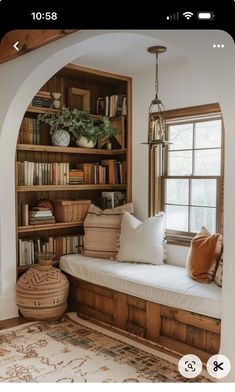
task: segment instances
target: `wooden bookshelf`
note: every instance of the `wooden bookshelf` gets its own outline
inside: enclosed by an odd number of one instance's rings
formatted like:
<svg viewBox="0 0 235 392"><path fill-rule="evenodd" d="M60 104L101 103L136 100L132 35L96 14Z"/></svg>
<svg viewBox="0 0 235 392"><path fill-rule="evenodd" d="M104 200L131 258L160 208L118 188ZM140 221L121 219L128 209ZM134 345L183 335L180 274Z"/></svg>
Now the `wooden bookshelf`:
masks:
<svg viewBox="0 0 235 392"><path fill-rule="evenodd" d="M121 191L125 193L127 202L132 200L131 151L131 78L75 65L69 64L52 77L40 90L48 92L61 92L61 106L68 106L68 93L71 86L77 89L90 90L90 108L91 116L98 121L102 118L96 114L97 98L121 94L127 96L127 114L111 118L114 124L120 123L124 129L123 138L124 144L117 141L112 150L100 148L80 148L72 141L69 147L58 147L51 145L49 130L45 124L40 123L40 133L39 144L16 144L16 162L53 163L69 164L72 169L84 163L101 164L102 160L125 162L124 169L127 174L127 184L113 184L107 183L103 184L55 185L18 185L17 168L16 164L16 190L17 224L16 240L22 239L23 241L50 238L79 236L83 234L83 222L58 222L50 224L30 225L26 226L22 225L22 207L26 204L31 208L35 206L40 199L55 200L76 200L89 199L94 202L101 197L103 191ZM38 115L46 113L53 114L58 113L57 109L29 106L26 111L25 118L37 119ZM31 266L26 265L17 268L18 273L22 273Z"/></svg>

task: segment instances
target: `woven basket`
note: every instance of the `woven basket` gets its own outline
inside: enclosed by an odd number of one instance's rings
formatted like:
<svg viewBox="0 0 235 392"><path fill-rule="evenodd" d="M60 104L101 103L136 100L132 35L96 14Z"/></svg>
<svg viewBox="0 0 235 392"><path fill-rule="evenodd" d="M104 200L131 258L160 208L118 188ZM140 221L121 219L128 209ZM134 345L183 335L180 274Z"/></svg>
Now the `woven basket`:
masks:
<svg viewBox="0 0 235 392"><path fill-rule="evenodd" d="M92 200L72 200L74 201L66 200L55 200L54 203L55 214L56 222L83 222L85 218Z"/></svg>

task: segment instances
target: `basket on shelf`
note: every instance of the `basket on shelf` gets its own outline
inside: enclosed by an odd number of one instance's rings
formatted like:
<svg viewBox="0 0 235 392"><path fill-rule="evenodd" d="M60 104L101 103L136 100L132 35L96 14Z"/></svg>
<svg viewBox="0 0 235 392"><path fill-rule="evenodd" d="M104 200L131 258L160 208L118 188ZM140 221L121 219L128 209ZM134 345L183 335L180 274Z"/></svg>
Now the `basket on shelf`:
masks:
<svg viewBox="0 0 235 392"><path fill-rule="evenodd" d="M55 200L54 202L54 206L56 222L83 222L85 218L92 200Z"/></svg>

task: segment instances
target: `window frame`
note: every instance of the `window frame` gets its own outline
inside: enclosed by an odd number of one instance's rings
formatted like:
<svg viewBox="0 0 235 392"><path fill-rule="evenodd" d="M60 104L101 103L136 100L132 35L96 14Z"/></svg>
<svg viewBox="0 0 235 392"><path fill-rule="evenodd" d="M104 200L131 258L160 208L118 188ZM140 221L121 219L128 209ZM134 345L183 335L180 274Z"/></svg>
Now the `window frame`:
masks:
<svg viewBox="0 0 235 392"><path fill-rule="evenodd" d="M197 122L218 119L220 119L222 123L221 140L221 174L218 176L167 176L168 151L168 147L166 146L149 147L149 216L153 215L160 210L164 211L165 203L165 181L167 178L172 179L176 178L185 179L212 179L216 179L216 227L216 231L222 233L223 231L223 196L224 174L224 128L222 115L219 104L215 103L216 104L211 104L166 111L166 118L167 128L171 125L182 123ZM168 229L166 232L166 238L167 242L172 244L189 246L192 239L195 233Z"/></svg>

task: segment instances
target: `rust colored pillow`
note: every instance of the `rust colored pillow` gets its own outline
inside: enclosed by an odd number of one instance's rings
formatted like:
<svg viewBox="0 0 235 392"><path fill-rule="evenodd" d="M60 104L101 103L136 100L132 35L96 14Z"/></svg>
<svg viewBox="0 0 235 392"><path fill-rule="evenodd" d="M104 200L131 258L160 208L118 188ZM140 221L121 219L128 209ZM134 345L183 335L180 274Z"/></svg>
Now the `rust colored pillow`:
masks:
<svg viewBox="0 0 235 392"><path fill-rule="evenodd" d="M189 277L199 282L204 283L210 283L214 278L215 272L222 250L222 237L219 233L212 234L204 227L203 227L192 240L189 252L186 263L186 266Z"/></svg>

